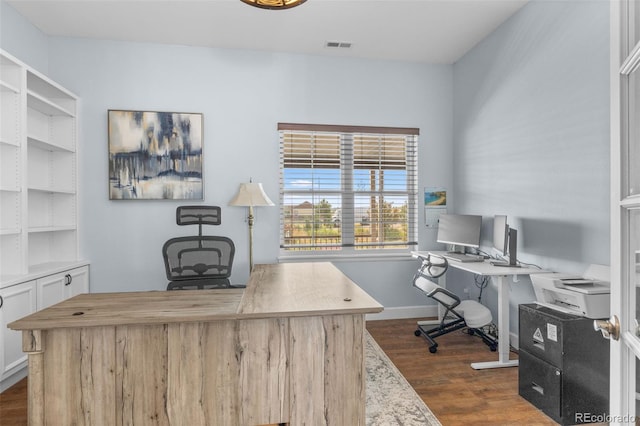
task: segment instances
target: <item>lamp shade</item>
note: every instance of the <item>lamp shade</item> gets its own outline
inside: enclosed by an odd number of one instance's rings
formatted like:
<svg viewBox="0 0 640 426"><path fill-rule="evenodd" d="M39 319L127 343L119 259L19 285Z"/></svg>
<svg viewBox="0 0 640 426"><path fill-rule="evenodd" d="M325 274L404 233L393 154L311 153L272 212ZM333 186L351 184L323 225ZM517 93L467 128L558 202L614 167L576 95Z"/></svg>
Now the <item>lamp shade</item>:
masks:
<svg viewBox="0 0 640 426"><path fill-rule="evenodd" d="M238 192L235 196L229 203L230 206L245 206L249 207L258 206L274 206L274 204L265 193L261 183L241 183Z"/></svg>

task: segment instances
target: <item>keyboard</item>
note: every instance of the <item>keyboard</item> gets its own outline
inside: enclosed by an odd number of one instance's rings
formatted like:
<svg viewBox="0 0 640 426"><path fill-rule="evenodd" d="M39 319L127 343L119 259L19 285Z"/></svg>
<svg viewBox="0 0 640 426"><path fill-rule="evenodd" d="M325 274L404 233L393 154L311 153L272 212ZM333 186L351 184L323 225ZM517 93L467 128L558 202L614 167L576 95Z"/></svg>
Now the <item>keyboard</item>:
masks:
<svg viewBox="0 0 640 426"><path fill-rule="evenodd" d="M467 254L457 253L447 253L442 255L444 257L448 260L466 263L469 262L484 262L484 257L480 255Z"/></svg>

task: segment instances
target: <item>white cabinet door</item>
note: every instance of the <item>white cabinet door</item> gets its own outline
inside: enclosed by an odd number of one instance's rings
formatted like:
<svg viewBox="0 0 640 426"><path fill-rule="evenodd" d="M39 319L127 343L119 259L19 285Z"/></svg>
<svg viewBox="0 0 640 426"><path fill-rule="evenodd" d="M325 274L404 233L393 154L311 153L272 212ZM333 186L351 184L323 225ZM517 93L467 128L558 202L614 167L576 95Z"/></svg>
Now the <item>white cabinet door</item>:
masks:
<svg viewBox="0 0 640 426"><path fill-rule="evenodd" d="M10 377L17 373L26 366L27 357L22 351L22 332L7 329L7 324L81 293L87 293L89 289L89 266L82 266L0 289L0 391L13 384Z"/></svg>
<svg viewBox="0 0 640 426"><path fill-rule="evenodd" d="M65 299L72 297L76 295L89 292L89 269L86 265L85 267L78 268L71 270L68 274L69 278L69 282L65 288Z"/></svg>
<svg viewBox="0 0 640 426"><path fill-rule="evenodd" d="M39 279L36 281L37 291L37 309L39 310L51 306L64 300L65 298L65 291L68 274L64 273L56 274Z"/></svg>
<svg viewBox="0 0 640 426"><path fill-rule="evenodd" d="M39 310L53 305L81 293L87 293L89 286L89 278L88 267L81 267L60 273L51 275L37 280L37 309Z"/></svg>
<svg viewBox="0 0 640 426"><path fill-rule="evenodd" d="M7 324L26 316L36 311L36 289L35 280L23 283L0 290L0 378L3 379L16 371L26 365L27 356L22 351L22 332L11 330L7 328Z"/></svg>

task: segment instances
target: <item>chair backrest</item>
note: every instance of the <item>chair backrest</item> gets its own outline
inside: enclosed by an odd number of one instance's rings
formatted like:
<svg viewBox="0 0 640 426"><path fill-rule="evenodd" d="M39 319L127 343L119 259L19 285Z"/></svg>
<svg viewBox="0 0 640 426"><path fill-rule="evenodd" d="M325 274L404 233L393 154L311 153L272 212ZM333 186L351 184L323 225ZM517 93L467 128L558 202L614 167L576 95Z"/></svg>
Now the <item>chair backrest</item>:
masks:
<svg viewBox="0 0 640 426"><path fill-rule="evenodd" d="M201 288L216 286L228 286L236 247L231 239L221 236L203 236L202 225L221 225L221 208L217 206L193 205L191 206L179 206L176 210L176 223L181 226L188 225L198 225L198 235L173 238L167 241L162 248L166 275L171 282L168 288L182 287L189 281L193 281L192 285Z"/></svg>
<svg viewBox="0 0 640 426"><path fill-rule="evenodd" d="M426 257L420 256L422 263L419 269L414 276L413 281L413 286L417 288L433 299L444 305L447 309L451 309L460 304L460 300L457 296L438 284L435 280L446 273L448 266L447 260L443 257L429 253Z"/></svg>
<svg viewBox="0 0 640 426"><path fill-rule="evenodd" d="M164 245L162 250L164 259L167 279L174 281L219 278L229 278L231 273L235 249L233 241L227 237L217 236L194 236L192 237L179 237L168 240Z"/></svg>
<svg viewBox="0 0 640 426"><path fill-rule="evenodd" d="M176 223L179 225L190 225L197 224L199 227L199 235L202 236L202 224L213 225L221 225L221 208L218 206L179 206L176 210Z"/></svg>

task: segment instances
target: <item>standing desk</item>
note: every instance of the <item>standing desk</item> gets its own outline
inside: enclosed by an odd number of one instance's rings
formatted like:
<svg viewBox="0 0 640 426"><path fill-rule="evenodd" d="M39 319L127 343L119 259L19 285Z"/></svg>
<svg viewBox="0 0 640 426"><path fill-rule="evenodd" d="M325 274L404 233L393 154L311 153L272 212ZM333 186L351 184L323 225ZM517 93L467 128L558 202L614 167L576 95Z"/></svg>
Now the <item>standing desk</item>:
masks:
<svg viewBox="0 0 640 426"><path fill-rule="evenodd" d="M448 263L450 267L469 272L478 275L495 278L498 289L498 361L482 362L471 363L471 367L475 369L486 369L518 366L518 360L509 360L509 299L510 287L509 283L505 278L510 275L527 275L548 272L537 268L525 267L513 267L495 266L490 263L493 259L488 259L483 262L460 262L451 260ZM437 255L443 256L447 252L439 251L412 251L413 257L426 256L431 253Z"/></svg>

